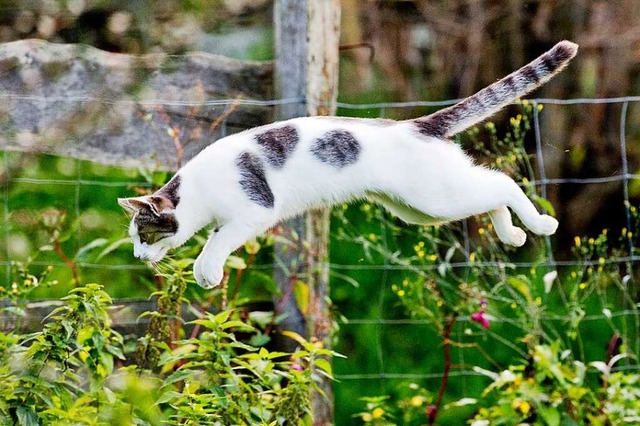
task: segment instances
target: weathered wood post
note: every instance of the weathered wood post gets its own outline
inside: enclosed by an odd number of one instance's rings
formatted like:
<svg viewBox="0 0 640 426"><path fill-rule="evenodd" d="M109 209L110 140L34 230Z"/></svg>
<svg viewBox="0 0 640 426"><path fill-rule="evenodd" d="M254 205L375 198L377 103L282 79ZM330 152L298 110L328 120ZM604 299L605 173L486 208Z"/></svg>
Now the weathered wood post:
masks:
<svg viewBox="0 0 640 426"><path fill-rule="evenodd" d="M309 26L308 66L307 111L309 115L335 115L338 86L339 42L340 34L340 0L309 0L308 6ZM330 208L325 208L308 213L306 220L306 236L310 252L308 265L310 273L309 331L311 337L316 339L328 349L331 344L331 320L328 315L329 277L328 261L329 257L328 249L330 225ZM326 396L315 395L313 402L314 425L326 425L333 424L333 400L332 383L326 378L321 386Z"/></svg>
<svg viewBox="0 0 640 426"><path fill-rule="evenodd" d="M279 119L303 115L335 115L338 80L338 59L340 24L340 0L276 0L275 7L276 49L276 93L283 98L298 98L302 96L306 101L306 105L300 104L289 105L280 109ZM301 271L309 288L309 297L306 312L306 336L326 347L330 346L331 321L328 315L327 299L329 292L328 269L329 209L325 208L309 213L303 218L293 220L285 226L305 241L297 241L297 254L290 253L290 247L278 254L281 260L302 262L305 270ZM315 394L313 398L313 425L333 425L333 396L331 383L327 380L320 385L326 396ZM280 269L277 276L281 291L285 294L290 293L291 278ZM301 267L300 263L295 265L284 263L288 267ZM301 313L297 307L293 317Z"/></svg>

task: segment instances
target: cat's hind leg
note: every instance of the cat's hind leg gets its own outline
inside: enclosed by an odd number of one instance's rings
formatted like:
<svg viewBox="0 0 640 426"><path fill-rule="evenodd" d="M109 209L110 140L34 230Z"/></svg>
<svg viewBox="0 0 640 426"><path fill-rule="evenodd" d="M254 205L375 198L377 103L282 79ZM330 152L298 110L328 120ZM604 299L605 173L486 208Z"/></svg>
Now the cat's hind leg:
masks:
<svg viewBox="0 0 640 426"><path fill-rule="evenodd" d="M376 203L381 205L403 221L409 224L428 225L433 225L447 222L447 220L428 215L423 212L383 194L369 194L367 198ZM526 241L526 233L520 228L513 225L511 215L506 206L501 206L488 212L494 227L496 233L499 239L506 244L518 247L523 245Z"/></svg>
<svg viewBox="0 0 640 426"><path fill-rule="evenodd" d="M518 216L524 225L535 234L547 236L555 233L559 225L556 219L546 214L540 214L532 202L515 182L505 175L503 175L508 182L507 186L509 187L505 194L506 205Z"/></svg>
<svg viewBox="0 0 640 426"><path fill-rule="evenodd" d="M511 215L507 207L506 206L502 206L488 212L497 236L500 240L506 244L519 247L525 244L527 236L525 232L520 228L513 225Z"/></svg>
<svg viewBox="0 0 640 426"><path fill-rule="evenodd" d="M538 235L551 235L556 231L558 224L556 218L540 213L518 185L508 176L500 172L477 166L473 166L457 173L446 180L442 179L438 184L421 188L414 185L406 185L394 191L395 196L412 208L426 215L441 219L440 222L454 221L478 214L489 213L494 221L499 238L509 245L522 245L525 239L520 229L512 225L507 206L519 217L525 227Z"/></svg>

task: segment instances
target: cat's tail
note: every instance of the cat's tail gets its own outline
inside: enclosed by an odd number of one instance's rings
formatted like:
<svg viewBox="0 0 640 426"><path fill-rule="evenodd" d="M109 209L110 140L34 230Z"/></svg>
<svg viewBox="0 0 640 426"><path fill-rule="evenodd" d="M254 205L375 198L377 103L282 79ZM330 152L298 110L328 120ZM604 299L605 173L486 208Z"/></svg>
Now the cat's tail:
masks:
<svg viewBox="0 0 640 426"><path fill-rule="evenodd" d="M561 41L551 49L523 67L473 95L450 107L438 111L430 115L413 120L422 134L440 138L448 138L484 120L518 98L526 94L545 83L564 68L577 53L578 45L569 41Z"/></svg>

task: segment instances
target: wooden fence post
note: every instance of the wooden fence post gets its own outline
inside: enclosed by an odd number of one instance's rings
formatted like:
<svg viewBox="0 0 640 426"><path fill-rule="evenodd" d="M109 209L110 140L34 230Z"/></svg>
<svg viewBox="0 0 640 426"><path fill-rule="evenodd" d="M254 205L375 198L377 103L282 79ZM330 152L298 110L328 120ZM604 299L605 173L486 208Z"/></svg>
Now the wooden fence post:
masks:
<svg viewBox="0 0 640 426"><path fill-rule="evenodd" d="M274 90L277 98L299 100L298 102L285 103L277 107L276 118L282 120L306 115L305 97L307 82L307 9L306 0L276 0L274 4L275 57L274 72ZM282 236L290 243L276 243L274 250L275 263L274 268L274 277L283 296L274 301L277 310L286 316L277 326L278 333L273 336L275 346L290 353L296 349L296 343L292 340L281 336L279 331L290 330L307 337L305 319L292 294L293 286L302 266L303 239L305 235L305 222L303 217L297 217L281 225Z"/></svg>
<svg viewBox="0 0 640 426"><path fill-rule="evenodd" d="M335 115L337 99L341 0L308 0L308 64L307 111L309 115ZM329 254L328 249L330 225L330 208L323 208L306 214L306 239L309 245L309 258L308 263L310 292L308 326L310 337L328 349L331 345L331 327L332 321L329 315L328 299L329 295ZM316 393L313 398L313 424L321 426L333 424L333 396L332 383L324 377L321 387L326 397Z"/></svg>
<svg viewBox="0 0 640 426"><path fill-rule="evenodd" d="M277 118L283 119L304 115L334 115L336 111L340 17L340 0L277 0L275 4L276 52L276 93L282 98L304 98L307 104L298 103L281 107ZM288 324L282 324L282 328L295 327L305 324L307 337L326 347L330 347L331 320L328 315L327 299L329 294L328 261L329 221L330 210L326 208L309 213L303 218L294 219L283 226L283 233L288 236L297 235L296 253L292 253L291 245L276 248L276 253L284 267L277 267L276 276L281 292L286 295L291 293L292 279L299 275L307 284L309 291L308 303L305 310L306 321L300 322L300 310L291 296L279 303L289 315ZM325 396L315 393L313 397L313 425L333 425L333 395L331 382L326 380L320 384ZM293 278L291 271L298 271Z"/></svg>

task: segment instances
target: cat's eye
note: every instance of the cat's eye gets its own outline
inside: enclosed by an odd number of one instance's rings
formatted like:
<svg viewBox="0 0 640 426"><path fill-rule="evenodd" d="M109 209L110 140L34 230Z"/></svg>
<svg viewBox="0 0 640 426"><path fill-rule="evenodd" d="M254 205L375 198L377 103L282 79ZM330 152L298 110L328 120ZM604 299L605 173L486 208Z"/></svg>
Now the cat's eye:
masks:
<svg viewBox="0 0 640 426"><path fill-rule="evenodd" d="M143 233L139 233L140 241L149 245L151 245L159 241L172 235L171 233L159 232L145 232Z"/></svg>

